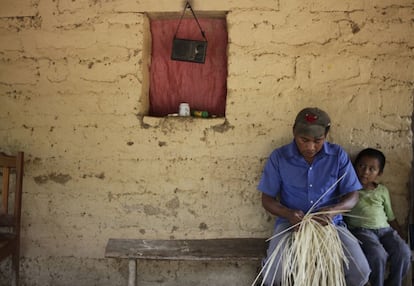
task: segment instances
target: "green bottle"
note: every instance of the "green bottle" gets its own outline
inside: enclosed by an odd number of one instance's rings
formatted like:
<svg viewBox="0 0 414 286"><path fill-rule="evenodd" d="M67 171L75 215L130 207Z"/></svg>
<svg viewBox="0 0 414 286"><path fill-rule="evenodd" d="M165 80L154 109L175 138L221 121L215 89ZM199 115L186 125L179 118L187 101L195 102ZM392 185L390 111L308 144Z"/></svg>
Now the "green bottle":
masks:
<svg viewBox="0 0 414 286"><path fill-rule="evenodd" d="M191 112L192 116L196 117L207 118L209 117L209 113L206 111L194 111L192 110Z"/></svg>

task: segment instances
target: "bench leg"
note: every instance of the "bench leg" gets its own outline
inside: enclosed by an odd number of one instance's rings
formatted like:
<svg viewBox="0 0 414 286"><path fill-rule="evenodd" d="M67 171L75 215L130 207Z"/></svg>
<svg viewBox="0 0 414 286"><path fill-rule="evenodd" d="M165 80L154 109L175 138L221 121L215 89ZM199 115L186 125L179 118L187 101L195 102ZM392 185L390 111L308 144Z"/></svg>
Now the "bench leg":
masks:
<svg viewBox="0 0 414 286"><path fill-rule="evenodd" d="M136 268L137 270L136 260L134 259L129 259L129 271L128 286L136 286Z"/></svg>

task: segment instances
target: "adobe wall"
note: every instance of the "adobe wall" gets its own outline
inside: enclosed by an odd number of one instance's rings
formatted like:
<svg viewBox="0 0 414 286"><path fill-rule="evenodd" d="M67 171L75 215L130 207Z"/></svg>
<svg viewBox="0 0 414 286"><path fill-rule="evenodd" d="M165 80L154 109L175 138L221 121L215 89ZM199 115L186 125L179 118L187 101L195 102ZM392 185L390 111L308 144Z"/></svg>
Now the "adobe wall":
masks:
<svg viewBox="0 0 414 286"><path fill-rule="evenodd" d="M192 1L195 11L227 13L229 39L228 56L228 87L226 119L156 118L145 116L148 109L148 19L145 13L182 12L183 1L173 0L156 1L142 0L86 1L2 0L0 11L0 150L8 152L25 151L26 167L23 204L22 271L23 286L126 285L127 262L103 258L107 238L192 238L250 236L260 237L270 235L273 219L262 208L256 187L265 161L271 150L292 140L291 128L296 113L305 106L319 106L331 115L333 126L328 140L340 144L353 156L365 146L380 148L388 158L383 181L390 188L395 212L401 224L408 225L410 198L410 178L413 153L412 130L414 71L414 3L410 0L358 0L332 1L322 0L300 1L284 0ZM146 262L138 266L138 281L141 286L164 285L250 285L258 265L252 263L224 263ZM7 272L0 271L0 285L6 285ZM3 270L9 266L3 262L0 266Z"/></svg>

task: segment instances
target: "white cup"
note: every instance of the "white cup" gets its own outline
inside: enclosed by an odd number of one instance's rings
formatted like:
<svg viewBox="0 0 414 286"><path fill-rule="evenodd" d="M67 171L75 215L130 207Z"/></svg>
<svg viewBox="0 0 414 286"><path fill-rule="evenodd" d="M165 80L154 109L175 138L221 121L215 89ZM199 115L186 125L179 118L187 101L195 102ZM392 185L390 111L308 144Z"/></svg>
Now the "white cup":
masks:
<svg viewBox="0 0 414 286"><path fill-rule="evenodd" d="M179 108L179 115L182 116L190 116L190 108L188 103L180 103Z"/></svg>

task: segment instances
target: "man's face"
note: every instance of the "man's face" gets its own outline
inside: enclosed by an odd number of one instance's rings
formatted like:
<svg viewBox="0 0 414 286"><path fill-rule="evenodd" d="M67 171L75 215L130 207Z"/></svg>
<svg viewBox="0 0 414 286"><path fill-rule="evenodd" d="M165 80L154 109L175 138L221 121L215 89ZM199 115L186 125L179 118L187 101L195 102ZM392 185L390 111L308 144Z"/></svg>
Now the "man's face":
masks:
<svg viewBox="0 0 414 286"><path fill-rule="evenodd" d="M324 135L315 138L315 137L304 135L295 134L294 139L301 155L304 157L307 162L312 162L315 156L322 148L326 138L326 136Z"/></svg>

